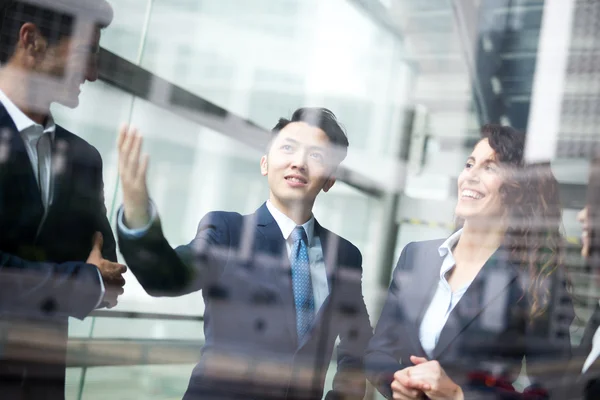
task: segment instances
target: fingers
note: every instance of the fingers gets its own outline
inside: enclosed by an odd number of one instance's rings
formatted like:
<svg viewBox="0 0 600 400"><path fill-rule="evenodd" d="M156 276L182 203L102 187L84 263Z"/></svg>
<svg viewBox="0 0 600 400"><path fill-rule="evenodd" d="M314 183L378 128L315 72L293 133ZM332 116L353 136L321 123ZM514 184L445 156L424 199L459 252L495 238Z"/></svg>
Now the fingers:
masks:
<svg viewBox="0 0 600 400"><path fill-rule="evenodd" d="M402 387L406 390L406 395L411 395L411 396L419 394L419 391L423 385L419 381L412 379L411 375L411 371L412 367L408 367L398 371L394 375L394 381L398 385Z"/></svg>
<svg viewBox="0 0 600 400"><path fill-rule="evenodd" d="M105 300L106 306L106 308L111 309L115 307L118 303L117 299L116 297L112 298L105 297L104 302Z"/></svg>
<svg viewBox="0 0 600 400"><path fill-rule="evenodd" d="M115 286L113 287L121 289L120 288L124 287L125 283L126 283L125 279L121 276L118 277L110 281L110 285Z"/></svg>
<svg viewBox="0 0 600 400"><path fill-rule="evenodd" d="M144 154L142 158L142 160L140 166L138 170L138 176L145 178L147 176L147 172L149 161L149 156L148 154Z"/></svg>
<svg viewBox="0 0 600 400"><path fill-rule="evenodd" d="M127 128L127 130L124 129L121 133L122 137L119 138L120 145L119 148L119 156L120 164L123 168L123 170L129 172L128 168L131 162L131 156L133 144L134 140L136 136L136 128Z"/></svg>
<svg viewBox="0 0 600 400"><path fill-rule="evenodd" d="M417 365L425 363L428 361L427 359L423 357L411 356L410 355L410 359L413 364Z"/></svg>
<svg viewBox="0 0 600 400"><path fill-rule="evenodd" d="M428 391L432 389L431 382L436 379L434 373L428 369L420 368L415 367L410 374L408 385L417 389L424 391Z"/></svg>
<svg viewBox="0 0 600 400"><path fill-rule="evenodd" d="M140 154L143 142L143 137L135 127L130 127L124 126L120 131L118 140L119 160L119 165L121 173L126 175L126 179L135 180L142 175L141 172Z"/></svg>
<svg viewBox="0 0 600 400"><path fill-rule="evenodd" d="M118 304L118 297L124 293L124 288L126 281L122 275L122 272L126 271L126 267L121 264L106 262L108 269L112 270L111 276L107 279L107 278L104 279L105 283L105 293L104 300L106 304L106 308L110 309L114 307Z"/></svg>
<svg viewBox="0 0 600 400"><path fill-rule="evenodd" d="M95 232L94 236L93 237L93 246L92 251L97 250L97 251L101 251L103 246L103 236L101 232Z"/></svg>
<svg viewBox="0 0 600 400"><path fill-rule="evenodd" d="M126 265L122 264L117 264L119 269L119 272L122 274L126 273L128 269Z"/></svg>
<svg viewBox="0 0 600 400"><path fill-rule="evenodd" d="M420 376L416 376L411 372L410 374L399 379L399 382L405 387L419 391L426 391L431 389L430 385L425 378L427 377Z"/></svg>
<svg viewBox="0 0 600 400"><path fill-rule="evenodd" d="M406 387L396 380L394 380L391 385L391 387L394 399L411 400L420 398L421 392L418 390Z"/></svg>
<svg viewBox="0 0 600 400"><path fill-rule="evenodd" d="M129 126L126 124L122 124L120 128L119 127L119 132L117 142L117 146L120 151L126 137L126 135L129 129Z"/></svg>
<svg viewBox="0 0 600 400"><path fill-rule="evenodd" d="M125 280L122 275L127 271L127 267L123 264L115 263L107 261L107 263L110 263L109 269L111 270L110 277L111 282L116 284L122 281L124 285Z"/></svg>
<svg viewBox="0 0 600 400"><path fill-rule="evenodd" d="M129 164L130 172L133 177L137 178L139 173L140 165L140 155L143 139L140 133L134 127L133 133L133 137L131 147L131 152L129 158Z"/></svg>

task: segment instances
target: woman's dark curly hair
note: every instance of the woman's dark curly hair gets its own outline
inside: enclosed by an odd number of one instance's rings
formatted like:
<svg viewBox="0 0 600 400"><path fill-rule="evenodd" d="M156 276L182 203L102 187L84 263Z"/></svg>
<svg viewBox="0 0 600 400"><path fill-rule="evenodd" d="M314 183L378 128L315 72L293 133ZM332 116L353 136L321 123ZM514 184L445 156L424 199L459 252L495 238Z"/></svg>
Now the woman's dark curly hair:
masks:
<svg viewBox="0 0 600 400"><path fill-rule="evenodd" d="M530 317L534 318L543 314L548 306L549 302L551 275L564 267L563 256L563 237L561 233L562 219L558 184L548 164L536 164L526 165L524 161L525 134L510 127L491 124L487 124L481 128L481 139L487 141L495 153L495 158L505 172L505 179L500 191L506 211L506 230L503 246L508 252L510 260L525 269L528 274L529 287L524 288L531 298Z"/></svg>

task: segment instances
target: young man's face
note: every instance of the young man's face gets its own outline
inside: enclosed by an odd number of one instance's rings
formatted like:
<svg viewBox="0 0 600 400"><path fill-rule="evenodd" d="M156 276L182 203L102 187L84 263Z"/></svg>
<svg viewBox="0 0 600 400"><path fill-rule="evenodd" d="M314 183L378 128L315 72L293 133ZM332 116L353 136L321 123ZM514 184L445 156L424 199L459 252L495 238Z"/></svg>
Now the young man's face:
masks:
<svg viewBox="0 0 600 400"><path fill-rule="evenodd" d="M332 176L337 165L334 161L334 151L327 135L323 130L303 122L292 122L282 129L272 142L268 154L261 158L261 172L263 176L267 176L272 199L287 207L297 204L312 207L314 201L321 190L328 191L336 181Z"/></svg>
<svg viewBox="0 0 600 400"><path fill-rule="evenodd" d="M38 73L39 83L32 88L44 91L38 95L50 102L56 102L71 108L78 107L81 87L86 81L96 81L98 76L98 56L100 36L100 29L94 28L93 32L80 35L76 34L72 37L62 39L54 45L45 45L36 60L34 71Z"/></svg>

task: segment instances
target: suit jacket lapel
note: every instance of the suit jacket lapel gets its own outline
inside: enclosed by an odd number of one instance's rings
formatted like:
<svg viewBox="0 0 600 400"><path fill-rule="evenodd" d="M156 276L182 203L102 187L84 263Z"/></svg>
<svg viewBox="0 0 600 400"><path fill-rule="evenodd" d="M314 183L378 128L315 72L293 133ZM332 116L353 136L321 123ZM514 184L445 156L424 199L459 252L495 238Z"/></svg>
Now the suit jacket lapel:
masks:
<svg viewBox="0 0 600 400"><path fill-rule="evenodd" d="M52 162L51 185L51 193L49 211L60 204L61 199L65 196L71 176L74 172L74 168L72 168L72 156L74 153L70 147L71 143L69 140L68 134L64 129L57 125L56 128L54 141L52 143Z"/></svg>
<svg viewBox="0 0 600 400"><path fill-rule="evenodd" d="M442 243L441 241L433 250L428 247L422 247L420 251L415 254L413 258L411 281L406 281L400 290L405 293L403 300L404 306L410 321L407 326L409 330L409 335L414 347L421 353L415 355L426 356L426 353L421 344L420 337L420 327L425 314L438 287L441 268L444 258L439 255L438 248Z"/></svg>
<svg viewBox="0 0 600 400"><path fill-rule="evenodd" d="M314 235L319 237L321 244L323 255L323 259L326 269L327 277L329 288L329 294L326 300L326 303L331 296L335 282L335 276L339 262L337 261L341 259L340 250L340 238L336 235L324 228L315 220L314 230L315 229ZM323 306L325 306L324 302Z"/></svg>
<svg viewBox="0 0 600 400"><path fill-rule="evenodd" d="M0 165L4 166L0 170L0 175L3 180L7 178L9 179L3 183L11 187L6 189L13 193L12 197L16 200L20 197L23 204L23 216L27 218L41 218L44 210L40 192L24 142L15 125L12 119L4 107L0 103L0 161ZM14 196L15 192L20 192L20 196Z"/></svg>
<svg viewBox="0 0 600 400"><path fill-rule="evenodd" d="M286 324L295 343L298 342L296 323L295 305L291 277L291 266L287 252L285 240L278 225L268 210L265 203L256 211L255 218L256 216L257 229L261 234L259 241L256 245L256 251L268 258L273 268L265 268L264 279L271 284L275 280L275 285L281 297L285 309L290 311L284 313L286 317Z"/></svg>
<svg viewBox="0 0 600 400"><path fill-rule="evenodd" d="M18 183L24 190L28 196L28 200L38 198L41 206L41 196L28 154L23 140L6 109L0 103L0 117L1 141L3 146L7 144L7 149L2 151L9 151L6 155L10 172L18 174ZM4 159L4 155L0 156Z"/></svg>
<svg viewBox="0 0 600 400"><path fill-rule="evenodd" d="M582 353L588 354L591 351L593 343L593 338L597 329L600 325L600 303L597 303L595 307L594 311L592 315L588 321L585 327L584 333L578 350Z"/></svg>
<svg viewBox="0 0 600 400"><path fill-rule="evenodd" d="M441 331L439 339L433 353L433 358L438 359L447 347L499 296L509 296L507 288L517 277L517 271L514 265L508 262L505 249L499 249L485 264L456 306L451 312L446 323ZM489 321L480 319L479 323L493 327L504 322L504 307L496 313L491 310ZM500 306L507 302L496 302Z"/></svg>

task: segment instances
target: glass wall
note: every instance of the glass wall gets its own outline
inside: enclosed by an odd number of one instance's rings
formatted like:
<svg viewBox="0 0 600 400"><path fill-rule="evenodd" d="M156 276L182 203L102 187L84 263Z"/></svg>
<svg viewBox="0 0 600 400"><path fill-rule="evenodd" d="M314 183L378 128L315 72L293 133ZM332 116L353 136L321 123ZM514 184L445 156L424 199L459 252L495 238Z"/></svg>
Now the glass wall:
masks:
<svg viewBox="0 0 600 400"><path fill-rule="evenodd" d="M378 25L356 6L346 1L212 1L130 0L113 3L115 17L111 26L103 31L101 42L103 48L196 96L201 97L265 129L270 129L280 117L289 117L296 108L303 106L324 106L334 111L346 129L351 148L344 167L365 174L369 180L382 181L397 177L397 156L414 69L406 62L401 39ZM208 211L221 210L252 213L268 198L267 180L260 175L259 160L263 153L261 147L244 145L235 139L236 132L219 132L103 82L86 84L77 109L73 110L57 105L52 109L56 120L95 146L102 155L104 166L105 202L114 228L122 196L118 180L116 144L117 131L122 122L138 126L145 138L145 150L150 156L149 189L159 214L166 237L173 246L187 243L194 237L198 222ZM340 181L316 203L314 213L320 223L354 243L362 252L364 269L363 284L367 305L375 309L379 290L377 264L381 248L378 232L386 217L377 198ZM111 395L120 398L133 398L133 393L146 398L181 398L194 363L182 365L97 366L68 369L67 398L105 398L107 384L115 388ZM80 321L71 318L69 330L71 339L130 340L203 340L202 323L149 319L127 319L99 316ZM168 315L203 316L204 304L200 292L174 298L156 298L148 295L131 272L127 272L125 291L113 312L154 313ZM149 91L160 90L153 80Z"/></svg>
<svg viewBox="0 0 600 400"><path fill-rule="evenodd" d="M449 310L438 317L457 323L477 340L485 336L498 338L488 360L476 365L485 385L510 379L510 390L535 382L546 386L547 371L538 372L533 355L521 370L522 356L506 370L491 364L504 356L501 344L516 342L478 325L451 318L461 299L443 271L441 241L430 251L438 262L431 285L423 288L418 264L410 271L392 271L409 243L448 238L457 229L456 206L465 196L476 202L489 194L475 177L476 194L459 193L458 177L471 167L465 165L485 123L509 124L527 133L529 151L547 140L556 144L542 161L551 165L561 199L561 230L566 243L560 250L571 303L565 305L562 286L547 291L557 315L543 314L552 338L567 334L574 349L584 340L584 329L598 304L598 288L594 272L581 255L581 227L577 215L586 202L590 162L600 139L593 125L598 109L598 69L594 63L600 47L594 37L600 8L569 0L569 24L550 18L558 12L544 1L515 1L461 2L401 0L109 0L115 12L112 24L102 31L101 56L114 63L102 66L99 81L85 84L77 109L52 105L52 114L56 122L93 145L102 156L105 203L113 232L117 232L117 213L124 199L118 171L117 134L121 124L135 125L144 135L144 152L150 155L148 186L166 238L173 247L191 242L203 216L214 209L251 215L269 198L269 186L259 167L270 128L302 106L323 106L332 110L344 126L351 146L332 191L320 194L312 211L320 224L354 244L362 253L362 290L372 327L378 323L391 279L398 279L415 298L428 292L430 301L439 286L449 289ZM66 387L66 399L180 399L184 394L203 345L205 304L200 291L177 297L152 297L129 270L123 295L114 309L97 309L85 320L70 318ZM421 353L435 359L423 344L431 333L424 328L425 303L415 316L414 342ZM503 296L492 282L479 293L478 301L491 303ZM555 124L539 124L549 101L559 105ZM564 51L547 58L545 43L553 39L564 44ZM548 93L537 80L544 75L563 82ZM333 358L325 382L325 392L332 387L336 364ZM365 399L384 398L369 383ZM486 310L487 303L478 310L489 319L505 320ZM482 265L466 282L463 294L477 278ZM450 258L449 272L458 270L459 262ZM451 329L441 325L434 342ZM521 314L516 306L500 316ZM551 69L561 59L566 71ZM572 324L568 314L572 302L575 313ZM256 132L264 141L254 142ZM119 262L127 263L119 251Z"/></svg>

